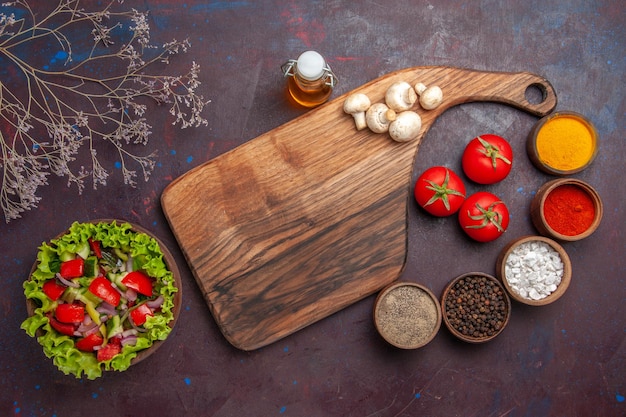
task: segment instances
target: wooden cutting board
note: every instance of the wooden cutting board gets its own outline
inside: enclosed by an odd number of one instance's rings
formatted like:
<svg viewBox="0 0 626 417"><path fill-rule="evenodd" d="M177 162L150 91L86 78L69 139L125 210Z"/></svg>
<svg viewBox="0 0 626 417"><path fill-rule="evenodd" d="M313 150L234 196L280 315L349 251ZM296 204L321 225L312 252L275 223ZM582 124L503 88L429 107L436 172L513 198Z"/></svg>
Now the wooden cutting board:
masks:
<svg viewBox="0 0 626 417"><path fill-rule="evenodd" d="M197 167L173 181L162 193L162 208L208 305L225 338L238 349L251 350L270 344L379 290L399 277L405 265L407 253L407 203L410 196L412 167L420 142L437 117L451 106L474 101L491 101L504 103L539 116L547 115L556 107L557 97L548 80L529 73L493 73L446 67L415 67L385 75L355 90L367 94L373 102L383 102L386 89L395 81L441 86L444 97L443 104L435 110L425 111L416 104L413 108L423 117L419 139L409 143L396 143L386 134L375 134L368 130L356 131L352 117L343 112L344 95ZM543 101L533 105L526 100L526 90L536 86L543 94Z"/></svg>

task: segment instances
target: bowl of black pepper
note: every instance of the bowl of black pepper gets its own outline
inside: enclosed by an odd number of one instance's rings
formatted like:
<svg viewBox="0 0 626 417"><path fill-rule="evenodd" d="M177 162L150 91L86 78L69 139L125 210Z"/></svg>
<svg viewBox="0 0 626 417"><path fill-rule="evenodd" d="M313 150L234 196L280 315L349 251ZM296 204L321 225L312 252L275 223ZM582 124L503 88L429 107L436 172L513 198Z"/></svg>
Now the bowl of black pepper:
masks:
<svg viewBox="0 0 626 417"><path fill-rule="evenodd" d="M501 333L507 325L511 310L511 302L502 284L494 277L488 274L480 272L471 272L462 275L452 280L443 291L441 301L443 321L445 325L454 336L463 341L471 343L483 343L491 340Z"/></svg>

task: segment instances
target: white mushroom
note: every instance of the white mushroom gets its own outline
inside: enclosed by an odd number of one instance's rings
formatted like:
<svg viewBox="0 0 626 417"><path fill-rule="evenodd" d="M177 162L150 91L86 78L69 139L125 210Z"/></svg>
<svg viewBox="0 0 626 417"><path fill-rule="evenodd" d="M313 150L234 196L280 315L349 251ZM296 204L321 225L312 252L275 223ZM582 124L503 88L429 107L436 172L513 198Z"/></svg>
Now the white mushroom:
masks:
<svg viewBox="0 0 626 417"><path fill-rule="evenodd" d="M391 137L398 142L407 142L417 138L421 128L421 118L415 111L405 111L398 114L395 119L389 126L388 130Z"/></svg>
<svg viewBox="0 0 626 417"><path fill-rule="evenodd" d="M419 96L419 100L420 104L423 108L427 110L431 110L437 107L442 103L443 99L443 94L441 88L437 86L426 87L423 83L417 83L415 86L415 90Z"/></svg>
<svg viewBox="0 0 626 417"><path fill-rule="evenodd" d="M389 128L390 123L396 119L396 113L386 105L383 103L375 103L370 106L366 113L366 121L367 125L373 132L378 133L382 133L386 132Z"/></svg>
<svg viewBox="0 0 626 417"><path fill-rule="evenodd" d="M385 96L385 101L388 107L397 112L409 110L418 99L416 92L409 83L402 81L392 84L387 90Z"/></svg>
<svg viewBox="0 0 626 417"><path fill-rule="evenodd" d="M365 112L368 110L371 105L370 98L369 100L368 96L362 93L354 93L347 97L344 103L343 109L345 113L351 114L353 116L357 130L361 130L367 127L365 116Z"/></svg>

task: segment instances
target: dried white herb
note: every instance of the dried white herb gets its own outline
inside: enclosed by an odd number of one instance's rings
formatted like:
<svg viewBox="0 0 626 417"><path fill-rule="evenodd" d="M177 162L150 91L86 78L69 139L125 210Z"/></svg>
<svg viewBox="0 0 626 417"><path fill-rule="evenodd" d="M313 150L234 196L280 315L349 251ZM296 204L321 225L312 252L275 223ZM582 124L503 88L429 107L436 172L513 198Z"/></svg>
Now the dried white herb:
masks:
<svg viewBox="0 0 626 417"><path fill-rule="evenodd" d="M154 168L156 154L139 155L130 149L137 145L148 145L151 128L144 116L150 100L169 106L169 112L174 118L173 124L186 128L209 124L201 115L207 101L197 94L199 67L194 61L185 75L156 75L149 72L169 63L170 56L189 50L189 40L173 40L158 47L151 44L147 14L136 10L116 11L114 6L124 0L106 2L99 11L88 11L81 7L80 0L62 0L46 15L36 14L26 0L3 3L0 8L0 75L0 161L1 183L0 202L6 222L19 218L21 213L37 206L40 200L38 188L47 184L50 173L67 179L68 186L76 186L79 194L84 190L86 179L96 189L98 185L106 185L109 172L99 161L97 149L104 146L117 152L124 183L136 187L137 168L141 170L143 179L147 181ZM86 153L87 166L77 166L80 152ZM47 63L40 57L51 51L57 53Z"/></svg>

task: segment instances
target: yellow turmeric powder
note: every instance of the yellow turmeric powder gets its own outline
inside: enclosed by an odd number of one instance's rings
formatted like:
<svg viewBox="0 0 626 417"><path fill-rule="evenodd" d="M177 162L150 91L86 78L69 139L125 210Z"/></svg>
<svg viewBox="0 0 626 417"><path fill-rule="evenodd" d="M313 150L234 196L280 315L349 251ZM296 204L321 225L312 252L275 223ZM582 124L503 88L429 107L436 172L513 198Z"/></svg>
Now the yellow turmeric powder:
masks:
<svg viewBox="0 0 626 417"><path fill-rule="evenodd" d="M546 121L537 134L536 141L536 148L539 159L545 164L557 170L564 171L574 170L583 167L593 158L596 147L596 133L592 126L582 118L569 114L560 114Z"/></svg>

